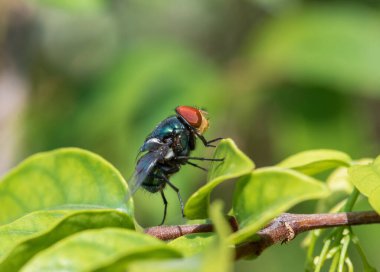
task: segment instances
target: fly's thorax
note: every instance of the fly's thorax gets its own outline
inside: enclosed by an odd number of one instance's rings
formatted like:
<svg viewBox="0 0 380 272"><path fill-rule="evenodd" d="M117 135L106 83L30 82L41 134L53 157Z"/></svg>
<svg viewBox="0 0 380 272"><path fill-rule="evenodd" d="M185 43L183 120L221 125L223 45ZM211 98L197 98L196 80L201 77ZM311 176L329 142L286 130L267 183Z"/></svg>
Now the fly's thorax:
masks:
<svg viewBox="0 0 380 272"><path fill-rule="evenodd" d="M172 137L177 134L178 134L187 129L185 125L175 116L172 116L167 118L158 124L151 134L149 135L147 139L154 138L156 138L162 141L165 139Z"/></svg>
<svg viewBox="0 0 380 272"><path fill-rule="evenodd" d="M165 156L163 157L167 160L169 160L175 157L175 154L172 148L169 148Z"/></svg>
<svg viewBox="0 0 380 272"><path fill-rule="evenodd" d="M188 155L189 152L191 148L190 147L190 131L188 130L183 130L173 136L172 141L173 141L171 146L173 150L173 151L177 156L181 156Z"/></svg>

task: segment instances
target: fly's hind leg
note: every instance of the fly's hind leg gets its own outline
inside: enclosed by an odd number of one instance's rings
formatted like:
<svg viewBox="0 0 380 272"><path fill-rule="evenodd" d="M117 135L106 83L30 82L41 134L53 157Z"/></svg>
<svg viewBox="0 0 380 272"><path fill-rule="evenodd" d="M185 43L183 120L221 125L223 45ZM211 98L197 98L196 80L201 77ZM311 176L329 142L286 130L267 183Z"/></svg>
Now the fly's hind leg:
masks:
<svg viewBox="0 0 380 272"><path fill-rule="evenodd" d="M184 210L184 206L181 195L180 196L179 188L177 188L174 184L173 185L170 181L167 176L163 175L162 176L163 180L176 192L180 203L182 215L182 217L185 217Z"/></svg>
<svg viewBox="0 0 380 272"><path fill-rule="evenodd" d="M143 188L148 191L152 193L155 193L160 192L164 205L164 213L162 221L161 220L160 226L164 224L166 218L168 202L166 198L163 190L164 190L166 182L160 175L153 175L153 176L161 181L160 184L143 184Z"/></svg>
<svg viewBox="0 0 380 272"><path fill-rule="evenodd" d="M168 203L163 191L163 189L161 189L160 192L163 200L164 206L164 213L162 221L160 224L160 226L164 224L166 218L167 210Z"/></svg>

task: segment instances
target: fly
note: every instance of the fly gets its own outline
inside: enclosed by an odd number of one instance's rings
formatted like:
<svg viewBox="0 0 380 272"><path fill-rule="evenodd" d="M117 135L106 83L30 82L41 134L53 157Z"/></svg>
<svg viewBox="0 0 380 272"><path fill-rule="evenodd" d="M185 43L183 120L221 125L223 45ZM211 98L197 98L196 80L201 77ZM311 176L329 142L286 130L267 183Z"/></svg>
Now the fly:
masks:
<svg viewBox="0 0 380 272"><path fill-rule="evenodd" d="M213 161L222 161L225 159L215 159L190 156L191 151L195 149L196 139L199 138L205 147L215 147L212 143L217 142L223 138L218 138L208 141L203 137L204 132L209 128L209 123L206 117L207 112L194 107L186 106L178 106L175 110L176 114L167 118L158 124L154 130L146 138L143 145L140 149L140 153L144 152L137 162L135 170L131 180L133 188L131 192L132 196L140 187L152 193L160 192L164 205L164 213L161 225L165 222L168 203L164 193L164 189L167 185L174 190L177 194L181 207L182 216L185 217L183 201L178 188L169 180L170 176L178 172L182 165L188 164L206 171L206 169L188 160Z"/></svg>

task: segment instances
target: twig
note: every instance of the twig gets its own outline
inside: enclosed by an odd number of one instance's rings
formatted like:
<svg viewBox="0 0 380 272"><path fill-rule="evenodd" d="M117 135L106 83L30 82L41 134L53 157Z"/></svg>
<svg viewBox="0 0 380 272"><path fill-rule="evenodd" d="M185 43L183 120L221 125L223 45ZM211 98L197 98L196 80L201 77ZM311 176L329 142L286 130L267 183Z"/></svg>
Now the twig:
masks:
<svg viewBox="0 0 380 272"><path fill-rule="evenodd" d="M330 214L295 214L285 213L276 218L272 221L264 228L257 233L260 238L259 240L242 244L236 246L236 253L235 258L240 259L252 255L258 256L267 248L274 244L287 242L293 239L300 233L316 229L327 228L342 226L347 226L380 223L380 217L375 211L366 211L362 212L353 212ZM199 224L197 225L158 226L146 229L145 232L162 240L171 240L187 234L197 233L212 232L213 228L212 224ZM231 227L235 232L238 228L237 221L232 217L229 220Z"/></svg>
<svg viewBox="0 0 380 272"><path fill-rule="evenodd" d="M144 232L159 239L164 240L170 240L189 234L198 233L213 232L213 224L195 224L193 225L186 225L164 226L157 226L145 229ZM229 217L228 220L233 231L237 231L238 225L234 217Z"/></svg>

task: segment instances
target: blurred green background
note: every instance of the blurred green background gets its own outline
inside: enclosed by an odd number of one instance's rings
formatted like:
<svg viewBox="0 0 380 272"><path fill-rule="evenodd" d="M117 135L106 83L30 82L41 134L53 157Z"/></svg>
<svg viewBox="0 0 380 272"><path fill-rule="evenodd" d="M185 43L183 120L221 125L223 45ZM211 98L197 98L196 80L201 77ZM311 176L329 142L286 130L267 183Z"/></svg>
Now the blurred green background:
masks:
<svg viewBox="0 0 380 272"><path fill-rule="evenodd" d="M0 5L0 171L1 175L30 154L65 146L78 146L100 154L115 165L127 179L132 174L138 149L155 125L173 112L176 105L194 105L208 109L211 126L205 137L231 137L259 166L272 165L289 155L306 149L331 148L348 152L353 158L374 157L380 153L380 2L374 0L352 1L346 0L324 1L302 0L195 0L191 1L91 0L1 0ZM305 254L298 239L290 244L271 248L255 261L241 261L236 264L236 271L302 271ZM136 211L139 222L145 226L157 224L161 219L163 207L160 197L140 192L136 196ZM380 269L379 249L380 235L379 226L365 226L357 228L371 263ZM204 183L205 175L197 169L186 166L172 180L179 186L185 199L199 186ZM169 192L169 212L167 224L183 223L175 193ZM214 198L229 199L231 183L215 192ZM294 212L313 212L312 203L295 208ZM212 150L207 150L199 144L196 153L211 157Z"/></svg>

